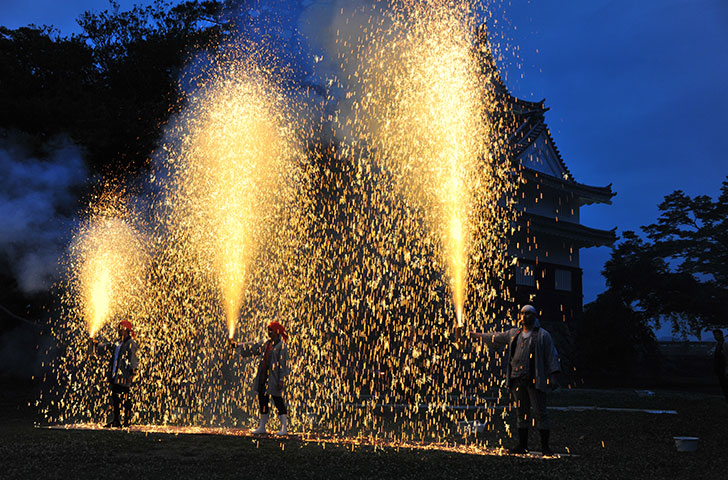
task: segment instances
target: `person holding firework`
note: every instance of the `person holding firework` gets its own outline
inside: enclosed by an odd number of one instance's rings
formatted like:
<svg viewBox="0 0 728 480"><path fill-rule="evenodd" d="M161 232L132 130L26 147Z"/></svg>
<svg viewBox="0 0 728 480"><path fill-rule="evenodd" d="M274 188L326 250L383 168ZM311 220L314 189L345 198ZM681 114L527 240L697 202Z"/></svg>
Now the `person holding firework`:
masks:
<svg viewBox="0 0 728 480"><path fill-rule="evenodd" d="M537 311L532 305L525 305L520 309L518 326L503 332L488 333L468 332L471 338L483 340L489 347L506 347L506 363L507 371L506 382L512 393L517 409L518 444L510 449L510 453L523 454L528 452L528 429L532 417L541 437L542 455L547 456L553 455L549 442L551 424L547 411L547 391L557 386L556 376L560 371L559 358L552 338L548 331L540 326Z"/></svg>
<svg viewBox="0 0 728 480"><path fill-rule="evenodd" d="M123 401L125 411L124 426L130 426L132 414L132 406L130 389L138 369L137 344L131 322L126 319L118 323L118 338L116 342L101 342L97 339L92 337L92 353L102 352L111 354L107 379L110 385L113 410L113 419L105 426L118 428L122 427L120 415L120 407Z"/></svg>
<svg viewBox="0 0 728 480"><path fill-rule="evenodd" d="M287 378L289 373L287 344L288 336L283 325L276 321L272 321L267 328L268 340L240 343L230 339L230 345L231 351L239 351L242 356L259 356L259 362L253 382L253 390L258 394L260 417L259 427L252 432L256 434L265 434L267 422L269 418L269 401L271 396L278 412L281 425L278 435L286 435L288 420L287 409L282 395L287 385Z"/></svg>

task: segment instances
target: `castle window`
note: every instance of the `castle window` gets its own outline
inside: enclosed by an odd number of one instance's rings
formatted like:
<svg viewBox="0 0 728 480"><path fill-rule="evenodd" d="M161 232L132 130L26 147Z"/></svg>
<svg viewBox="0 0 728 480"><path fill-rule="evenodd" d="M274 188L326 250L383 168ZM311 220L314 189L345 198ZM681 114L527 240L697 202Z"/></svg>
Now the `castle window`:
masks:
<svg viewBox="0 0 728 480"><path fill-rule="evenodd" d="M535 287L536 283L533 267L526 265L519 265L516 270L516 284L519 285Z"/></svg>
<svg viewBox="0 0 728 480"><path fill-rule="evenodd" d="M569 270L559 269L555 269L555 290L570 291L572 290L572 272Z"/></svg>

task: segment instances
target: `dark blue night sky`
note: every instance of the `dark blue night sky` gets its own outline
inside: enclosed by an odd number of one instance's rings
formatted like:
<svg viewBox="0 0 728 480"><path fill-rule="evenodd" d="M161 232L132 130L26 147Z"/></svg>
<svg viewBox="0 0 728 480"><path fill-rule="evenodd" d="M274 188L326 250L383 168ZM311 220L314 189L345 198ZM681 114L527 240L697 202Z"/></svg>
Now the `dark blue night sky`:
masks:
<svg viewBox="0 0 728 480"><path fill-rule="evenodd" d="M705 194L717 196L722 181L728 174L728 158L723 140L728 99L728 3L712 0L661 0L625 1L592 0L553 2L516 2L501 15L509 25L503 29L520 48L521 68L508 68L508 86L514 94L536 100L544 98L551 109L547 114L547 121L567 165L579 182L597 185L612 183L617 194L611 206L591 206L582 209L582 224L600 228L617 227L619 232L654 222L658 214L657 205L666 194L680 188L690 195ZM609 255L609 248L582 249L585 301L593 299L604 287L599 271Z"/></svg>
<svg viewBox="0 0 728 480"><path fill-rule="evenodd" d="M599 186L611 183L617 194L611 206L590 206L582 209L582 224L598 228L628 230L654 222L658 214L657 204L671 191L681 189L690 195L705 194L715 196L728 172L725 139L728 104L728 3L722 0L608 0L518 1L492 0L491 39L519 48L515 56L506 54L500 65L511 93L522 98L547 101L547 122L568 167L578 182ZM79 32L74 19L85 10L103 10L109 6L105 0L3 0L0 4L0 24L13 29L30 23L55 25L64 35ZM591 301L605 286L599 271L609 255L609 248L582 249L585 302ZM320 1L305 0L291 4L331 4L332 0ZM120 0L122 9L145 2Z"/></svg>

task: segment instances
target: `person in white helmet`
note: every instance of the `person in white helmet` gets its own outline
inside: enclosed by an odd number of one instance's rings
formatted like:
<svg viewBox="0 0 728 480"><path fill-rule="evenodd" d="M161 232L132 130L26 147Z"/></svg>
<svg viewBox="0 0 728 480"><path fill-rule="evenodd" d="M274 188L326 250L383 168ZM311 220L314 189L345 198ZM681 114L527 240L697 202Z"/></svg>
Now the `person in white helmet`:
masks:
<svg viewBox="0 0 728 480"><path fill-rule="evenodd" d="M520 309L518 326L503 332L487 333L469 332L469 337L483 340L489 347L506 347L507 385L511 390L516 403L518 419L518 444L508 450L512 453L522 454L528 452L528 429L531 417L540 434L543 455L550 456L554 454L549 446L549 439L551 426L546 407L548 390L556 387L557 383L555 376L560 370L558 355L552 338L548 331L540 326L537 310L531 305L525 305Z"/></svg>

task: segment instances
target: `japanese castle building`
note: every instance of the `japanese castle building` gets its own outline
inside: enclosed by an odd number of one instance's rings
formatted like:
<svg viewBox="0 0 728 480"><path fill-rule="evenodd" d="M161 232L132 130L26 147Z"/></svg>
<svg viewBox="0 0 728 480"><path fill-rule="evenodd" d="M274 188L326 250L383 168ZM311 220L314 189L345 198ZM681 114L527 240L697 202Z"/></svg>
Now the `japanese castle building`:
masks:
<svg viewBox="0 0 728 480"><path fill-rule="evenodd" d="M566 166L545 121L545 114L548 110L543 101L533 102L519 99L510 94L499 75L487 43L487 34L484 26L479 29L478 40L484 71L488 72L496 103L496 114L504 116L507 127L507 154L519 173L519 185L517 193L519 216L519 232L509 243L509 256L517 258L512 284L512 293L517 306L532 302L551 329L562 323L568 335L572 322L582 317L582 272L579 262L580 248L611 245L616 239L615 231L592 228L580 223L580 207L599 203L610 204L614 193L609 185L601 187L588 185L577 182Z"/></svg>

